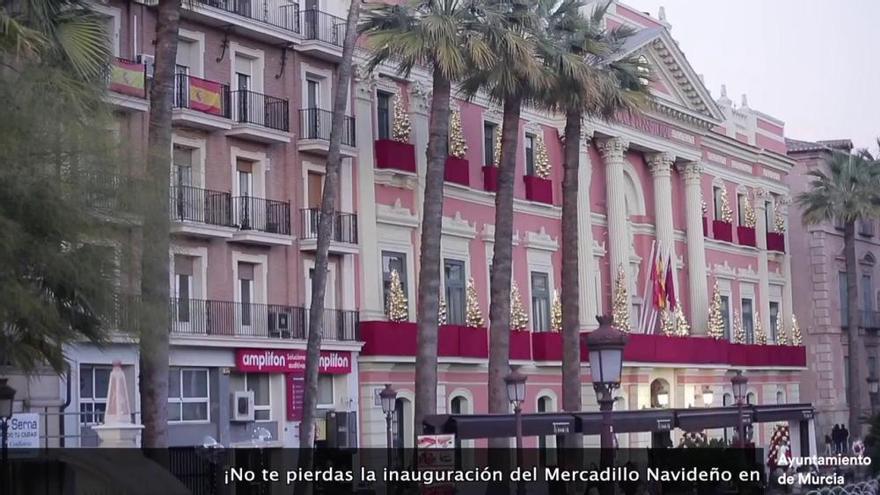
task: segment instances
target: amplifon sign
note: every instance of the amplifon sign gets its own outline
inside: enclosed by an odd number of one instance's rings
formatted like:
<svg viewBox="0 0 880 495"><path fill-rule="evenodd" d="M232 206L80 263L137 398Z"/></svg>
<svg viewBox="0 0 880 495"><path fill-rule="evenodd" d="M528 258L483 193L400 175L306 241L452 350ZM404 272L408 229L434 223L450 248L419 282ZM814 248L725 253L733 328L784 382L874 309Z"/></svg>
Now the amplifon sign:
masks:
<svg viewBox="0 0 880 495"><path fill-rule="evenodd" d="M290 373L301 374L305 372L306 358L306 351L298 349L290 350L266 349L236 349L236 371L254 373ZM326 374L348 374L352 371L351 353L347 351L321 351L319 361L319 373Z"/></svg>

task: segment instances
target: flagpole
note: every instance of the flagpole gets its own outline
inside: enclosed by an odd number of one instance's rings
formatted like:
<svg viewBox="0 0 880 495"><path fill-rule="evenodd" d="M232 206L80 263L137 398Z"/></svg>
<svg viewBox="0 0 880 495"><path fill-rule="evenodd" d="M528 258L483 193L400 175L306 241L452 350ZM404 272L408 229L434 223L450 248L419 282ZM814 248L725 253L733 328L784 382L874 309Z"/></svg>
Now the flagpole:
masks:
<svg viewBox="0 0 880 495"><path fill-rule="evenodd" d="M639 330L645 329L643 333L648 333L648 332L644 325L647 321L648 317L649 287L655 275L654 273L648 273L648 271L653 271L654 259L656 240L653 240L650 252L650 257L648 263L648 270L645 271L646 274L645 281L643 296L643 302L644 306L640 312L638 326ZM651 311L653 311L653 298L650 299Z"/></svg>

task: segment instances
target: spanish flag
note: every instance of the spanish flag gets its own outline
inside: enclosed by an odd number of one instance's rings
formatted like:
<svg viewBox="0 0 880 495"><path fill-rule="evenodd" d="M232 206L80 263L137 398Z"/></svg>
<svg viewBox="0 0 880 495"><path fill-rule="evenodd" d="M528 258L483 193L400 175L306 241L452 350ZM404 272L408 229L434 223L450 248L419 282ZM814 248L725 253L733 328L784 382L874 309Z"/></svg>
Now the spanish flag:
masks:
<svg viewBox="0 0 880 495"><path fill-rule="evenodd" d="M651 274L652 285L653 303L654 308L658 310L666 309L666 297L663 279L663 263L662 259L659 259L659 252L653 260Z"/></svg>
<svg viewBox="0 0 880 495"><path fill-rule="evenodd" d="M222 107L221 100L222 88L221 84L213 81L190 77L189 80L189 98L190 108L207 113L218 115L222 115Z"/></svg>
<svg viewBox="0 0 880 495"><path fill-rule="evenodd" d="M115 92L132 96L143 98L145 97L145 65L121 59L116 59L111 68L109 84L109 89Z"/></svg>

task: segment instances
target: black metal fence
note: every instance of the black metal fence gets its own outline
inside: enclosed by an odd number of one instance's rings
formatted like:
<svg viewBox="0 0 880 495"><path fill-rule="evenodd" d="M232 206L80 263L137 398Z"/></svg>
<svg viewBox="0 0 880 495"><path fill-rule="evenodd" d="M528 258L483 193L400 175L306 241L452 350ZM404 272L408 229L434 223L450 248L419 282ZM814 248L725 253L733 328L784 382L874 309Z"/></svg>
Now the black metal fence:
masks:
<svg viewBox="0 0 880 495"><path fill-rule="evenodd" d="M232 226L232 199L231 194L227 192L210 190L191 186L171 186L171 215L173 220L188 221L213 225Z"/></svg>
<svg viewBox="0 0 880 495"><path fill-rule="evenodd" d="M357 214L336 212L332 222L332 230L331 239L336 242L353 244L357 244L358 240L357 231ZM317 239L321 213L319 208L301 209L301 230L300 235L302 239Z"/></svg>
<svg viewBox="0 0 880 495"><path fill-rule="evenodd" d="M332 123L332 112L325 110L316 108L300 109L301 133L301 139L316 139L329 141ZM341 141L343 145L352 146L356 146L355 131L355 121L353 117L345 116L343 120Z"/></svg>
<svg viewBox="0 0 880 495"><path fill-rule="evenodd" d="M287 202L247 196L232 197L233 211L233 225L243 230L256 230L264 232L285 235L290 235L291 231L290 223L290 204Z"/></svg>
<svg viewBox="0 0 880 495"><path fill-rule="evenodd" d="M238 122L253 124L272 129L289 132L289 109L288 100L274 97L248 90L237 90L232 92L233 110L233 119Z"/></svg>
<svg viewBox="0 0 880 495"><path fill-rule="evenodd" d="M302 17L301 32L305 40L317 40L341 47L343 43L346 29L346 19L313 9L302 10Z"/></svg>
<svg viewBox="0 0 880 495"><path fill-rule="evenodd" d="M299 4L285 0L196 0L198 3L216 8L250 19L287 30L296 33L300 33L300 15Z"/></svg>
<svg viewBox="0 0 880 495"><path fill-rule="evenodd" d="M309 309L301 307L269 304L247 303L225 301L173 298L171 302L171 333L182 335L206 335L257 337L288 339L305 339L308 333ZM357 311L348 310L326 309L324 313L323 338L329 340L354 341L358 339L358 325L359 319Z"/></svg>
<svg viewBox="0 0 880 495"><path fill-rule="evenodd" d="M175 78L175 88L173 102L174 108L185 108L225 118L230 118L230 90L229 85L196 77L183 73L176 73Z"/></svg>

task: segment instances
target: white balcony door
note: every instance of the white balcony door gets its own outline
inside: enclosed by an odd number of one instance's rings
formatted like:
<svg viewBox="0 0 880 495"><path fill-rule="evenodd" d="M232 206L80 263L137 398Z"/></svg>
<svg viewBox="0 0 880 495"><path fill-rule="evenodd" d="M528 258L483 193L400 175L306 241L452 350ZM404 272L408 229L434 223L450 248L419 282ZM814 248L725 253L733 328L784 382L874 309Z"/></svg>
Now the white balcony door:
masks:
<svg viewBox="0 0 880 495"><path fill-rule="evenodd" d="M205 332L205 327L202 323L204 319L201 304L197 299L198 295L194 293L194 278L195 258L190 256L174 255L174 279L173 294L175 298L174 311L172 324L175 333L192 334Z"/></svg>

